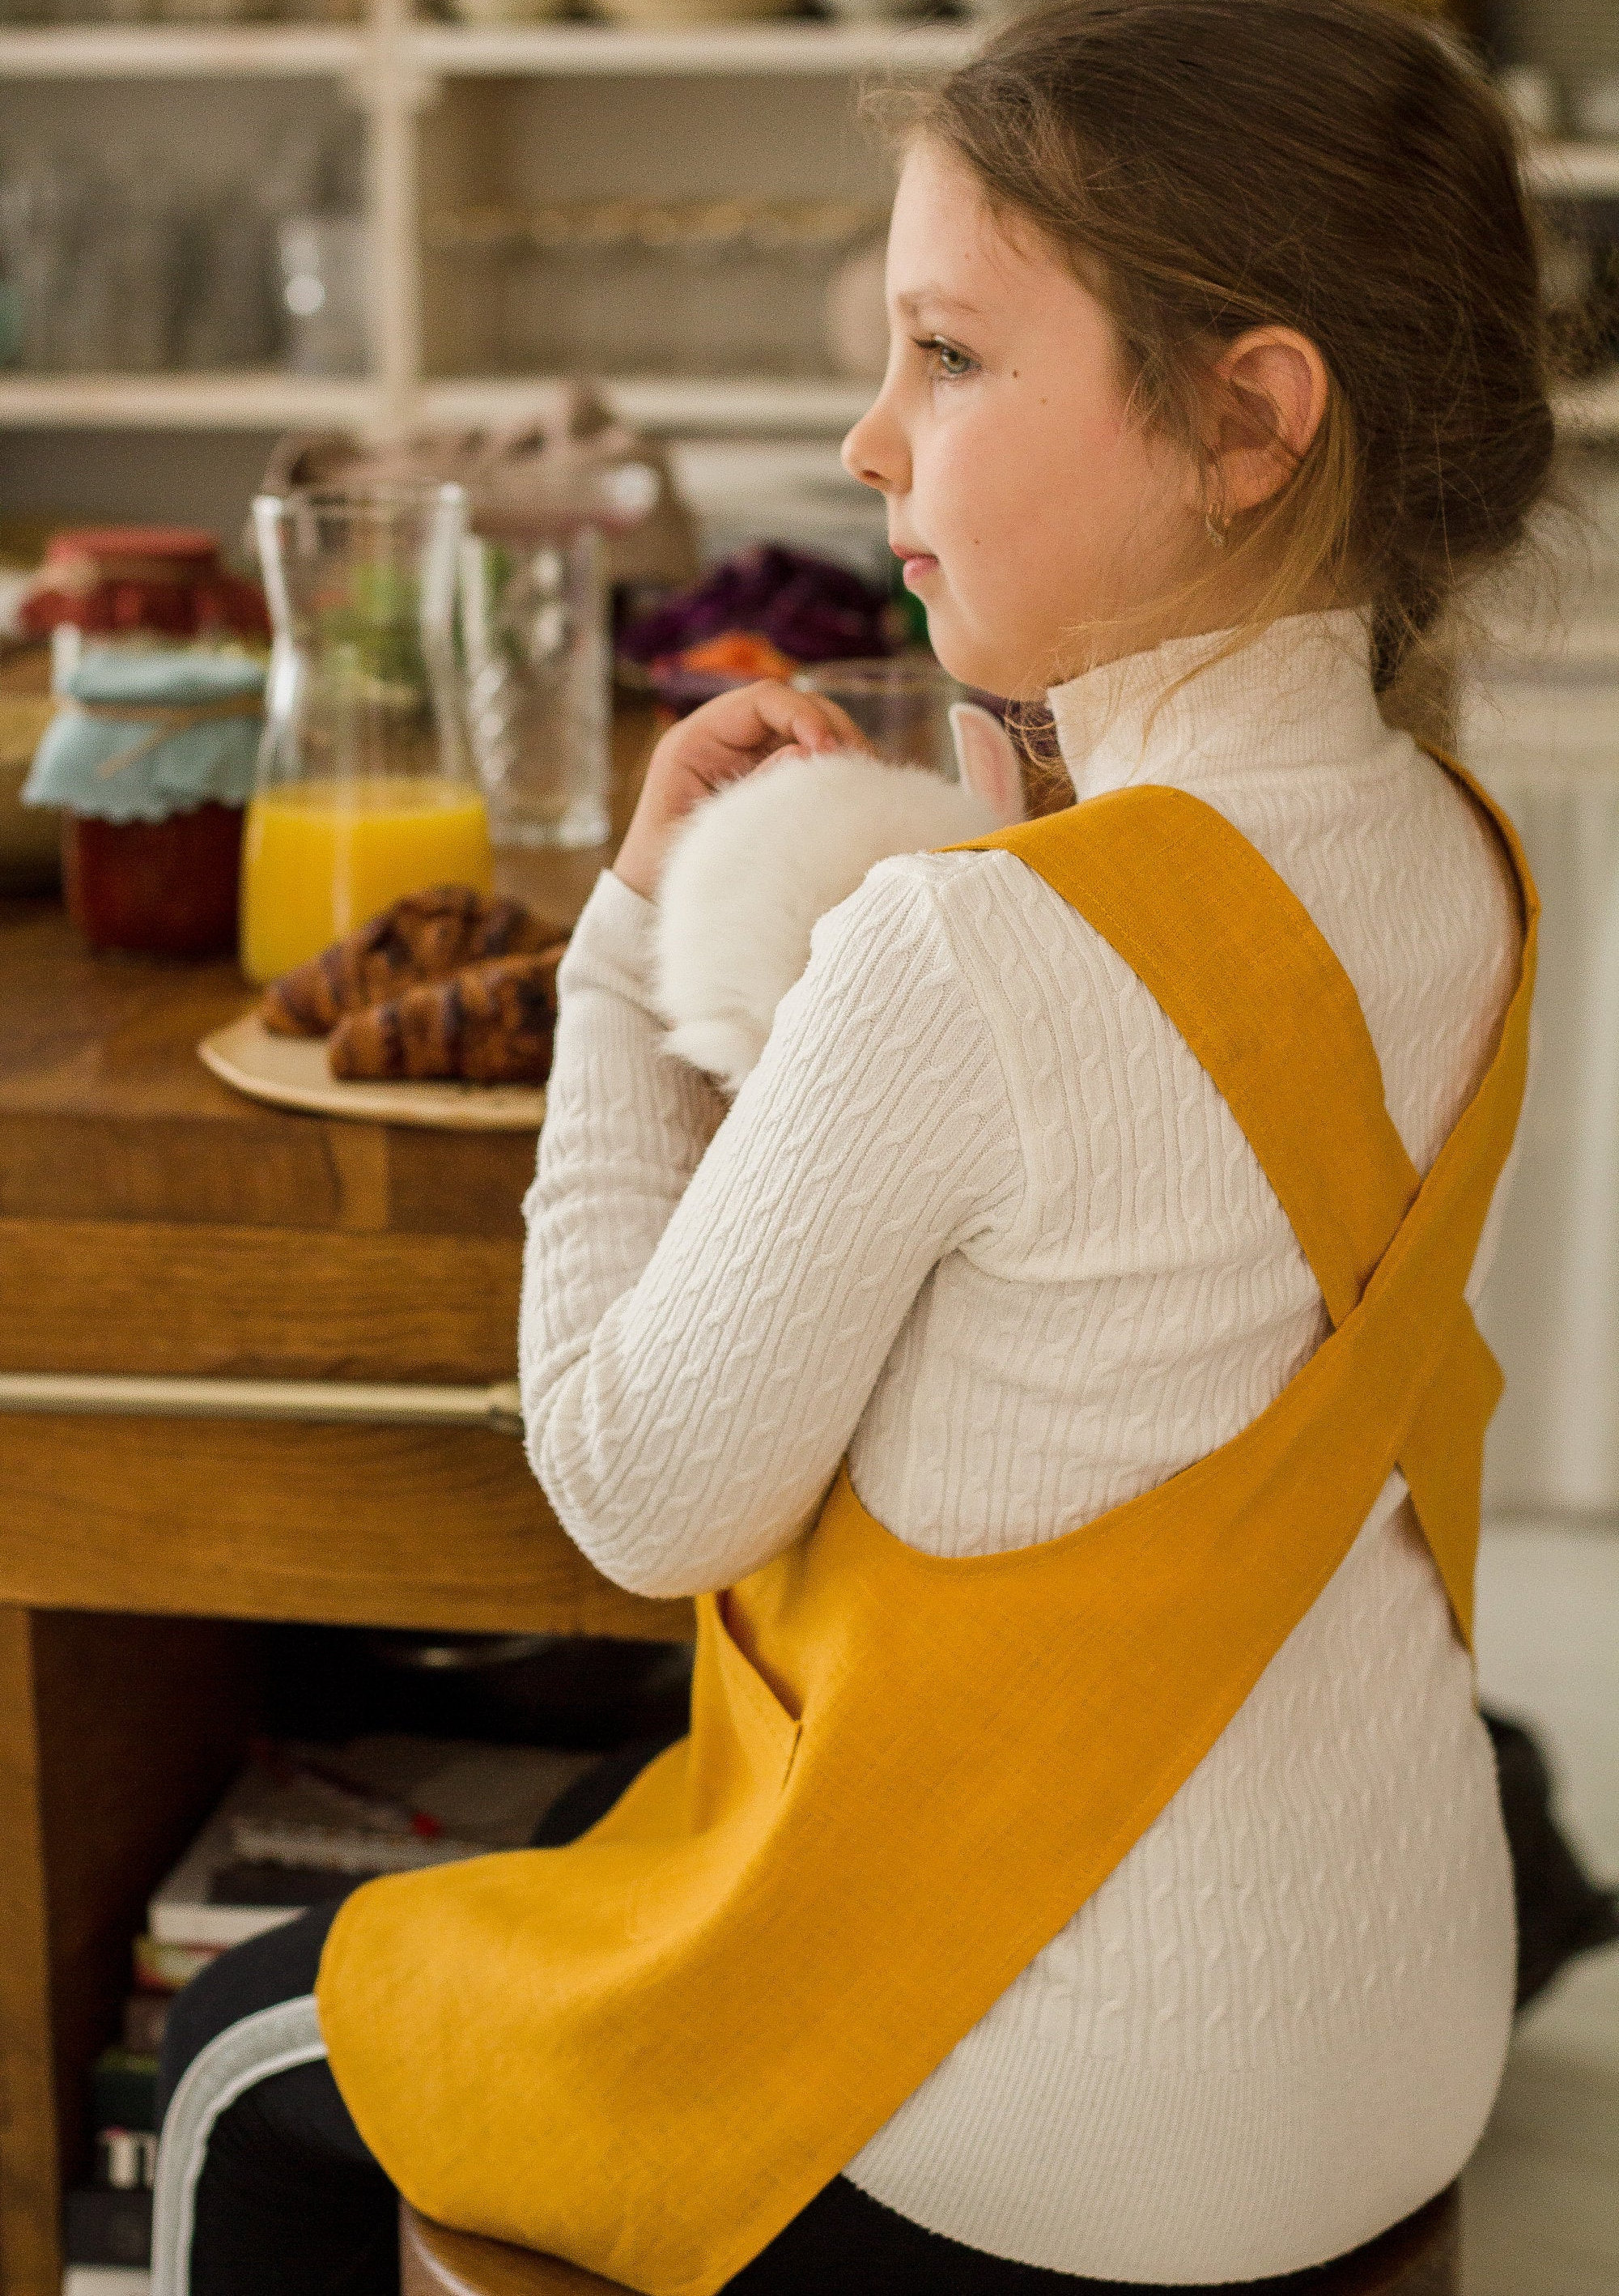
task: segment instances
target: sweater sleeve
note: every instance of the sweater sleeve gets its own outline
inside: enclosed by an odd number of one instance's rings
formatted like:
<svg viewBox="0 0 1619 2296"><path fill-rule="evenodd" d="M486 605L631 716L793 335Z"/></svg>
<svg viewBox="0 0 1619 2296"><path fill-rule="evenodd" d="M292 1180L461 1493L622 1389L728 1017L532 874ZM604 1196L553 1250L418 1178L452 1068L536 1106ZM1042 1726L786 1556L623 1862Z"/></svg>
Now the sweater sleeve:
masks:
<svg viewBox="0 0 1619 2296"><path fill-rule="evenodd" d="M653 1004L655 907L608 869L603 870L581 913L557 973L559 1012L536 1180L524 1206L530 1231L519 1329L519 1374L527 1390L539 1327L532 1309L536 1283L543 1280L545 1297L568 1300L587 1329L638 1276L726 1111L725 1099L699 1070L660 1054L665 1030ZM544 1246L543 1278L534 1261L540 1243ZM547 1215L536 1237L536 1207Z"/></svg>
<svg viewBox="0 0 1619 2296"><path fill-rule="evenodd" d="M721 1587L758 1567L796 1538L819 1505L928 1270L1017 1200L1022 1169L994 1035L959 958L933 887L903 860L879 865L857 892L816 923L808 969L781 1004L764 1056L705 1148L699 1144L713 1088L658 1048L661 1031L646 998L651 911L621 886L584 918L560 978L560 1017L536 1177L529 1194L519 1357L529 1458L563 1525L597 1568L633 1591L671 1596Z"/></svg>

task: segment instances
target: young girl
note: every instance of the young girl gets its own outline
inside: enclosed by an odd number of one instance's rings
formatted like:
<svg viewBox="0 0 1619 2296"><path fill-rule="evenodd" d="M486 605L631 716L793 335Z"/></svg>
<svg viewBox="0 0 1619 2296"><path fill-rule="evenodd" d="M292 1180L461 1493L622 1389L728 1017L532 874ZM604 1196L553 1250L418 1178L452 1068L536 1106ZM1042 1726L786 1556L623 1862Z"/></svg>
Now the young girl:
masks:
<svg viewBox="0 0 1619 2296"><path fill-rule="evenodd" d="M889 251L890 367L844 457L877 490L943 663L967 682L1049 706L1077 804L973 847L886 862L816 928L811 961L734 1104L663 1053L650 996L651 903L672 831L705 792L782 750L846 745L852 729L828 706L768 684L722 698L664 736L615 868L601 874L572 939L529 1227L520 1362L531 1460L567 1530L609 1578L649 1595L703 1596L692 1728L581 1842L375 1884L322 1915L231 1955L176 2006L157 2237L158 2293L388 2288L395 2183L430 2214L560 2253L658 2295L1236 2284L1304 2268L1363 2243L1443 2189L1472 2151L1499 2080L1513 1995L1512 1893L1466 1641L1479 1441L1497 1382L1470 1322L1520 1087L1533 897L1491 813L1378 706L1451 594L1517 541L1551 454L1535 263L1505 121L1471 70L1427 28L1362 0L1075 0L1014 26L907 113Z"/></svg>

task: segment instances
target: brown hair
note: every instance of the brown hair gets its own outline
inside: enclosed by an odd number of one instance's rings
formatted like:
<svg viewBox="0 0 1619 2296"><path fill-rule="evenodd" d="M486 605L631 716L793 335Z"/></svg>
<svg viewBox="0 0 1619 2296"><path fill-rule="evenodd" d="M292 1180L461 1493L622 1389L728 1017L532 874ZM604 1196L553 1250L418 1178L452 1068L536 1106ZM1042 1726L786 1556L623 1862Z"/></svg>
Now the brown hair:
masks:
<svg viewBox="0 0 1619 2296"><path fill-rule="evenodd" d="M1547 480L1553 447L1538 252L1520 187L1511 122L1479 74L1441 33L1378 0L1067 0L1013 22L938 86L875 100L891 126L935 139L972 169L995 209L1034 224L1066 257L1113 316L1135 403L1143 419L1199 451L1211 357L1249 327L1282 324L1312 339L1329 369L1329 406L1313 442L1272 500L1232 523L1225 565L1241 556L1267 573L1244 639L1321 594L1370 607L1377 683L1386 689L1465 577L1499 562L1518 541Z"/></svg>

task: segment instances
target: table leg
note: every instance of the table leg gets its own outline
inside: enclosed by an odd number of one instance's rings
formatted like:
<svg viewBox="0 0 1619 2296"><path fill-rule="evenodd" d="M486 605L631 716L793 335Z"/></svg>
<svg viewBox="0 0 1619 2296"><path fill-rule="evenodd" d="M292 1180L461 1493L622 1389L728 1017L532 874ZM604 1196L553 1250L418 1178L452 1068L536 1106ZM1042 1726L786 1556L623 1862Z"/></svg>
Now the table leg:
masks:
<svg viewBox="0 0 1619 2296"><path fill-rule="evenodd" d="M236 1769L259 1709L257 1632L233 1622L0 1607L0 2289L4 2296L60 2296L60 2186L85 2166L86 2073L94 2056L117 2030L119 2005L129 1986L129 1940L143 1925L143 1903Z"/></svg>
<svg viewBox="0 0 1619 2296"><path fill-rule="evenodd" d="M5 1941L0 1955L0 2288L6 2296L54 2296L61 2284L58 2203L59 2169L52 2059L47 1909L37 1756L30 1613L9 1604L0 1608L0 1931Z"/></svg>

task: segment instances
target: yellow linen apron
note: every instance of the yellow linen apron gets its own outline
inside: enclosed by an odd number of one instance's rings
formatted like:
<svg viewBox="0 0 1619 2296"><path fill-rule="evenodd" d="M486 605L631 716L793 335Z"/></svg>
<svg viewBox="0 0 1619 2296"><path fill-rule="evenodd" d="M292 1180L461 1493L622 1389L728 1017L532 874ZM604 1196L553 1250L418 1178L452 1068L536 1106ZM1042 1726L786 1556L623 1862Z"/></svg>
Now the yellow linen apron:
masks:
<svg viewBox="0 0 1619 2296"><path fill-rule="evenodd" d="M740 1586L701 1601L691 1728L577 1844L491 1857L366 1885L342 1906L325 1948L316 1996L335 2077L364 2136L410 2201L431 2218L560 2255L654 2296L712 2296L838 2172L1096 1890L1208 1751L1342 1561L1392 1468L1402 1467L1463 1635L1468 1631L1483 1434L1500 1384L1462 1289L1521 1104L1538 901L1513 830L1477 791L1512 857L1526 929L1520 975L1488 1073L1421 1183L1385 1109L1378 1062L1349 980L1294 894L1222 816L1176 789L1137 786L976 841L1017 854L1092 922L1150 988L1222 1092L1267 1174L1321 1284L1335 1329L1271 1406L1233 1439L1142 1496L1049 1543L980 1558L943 1559L904 1545L863 1509L842 1466L810 1533Z"/></svg>

